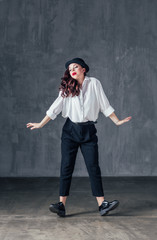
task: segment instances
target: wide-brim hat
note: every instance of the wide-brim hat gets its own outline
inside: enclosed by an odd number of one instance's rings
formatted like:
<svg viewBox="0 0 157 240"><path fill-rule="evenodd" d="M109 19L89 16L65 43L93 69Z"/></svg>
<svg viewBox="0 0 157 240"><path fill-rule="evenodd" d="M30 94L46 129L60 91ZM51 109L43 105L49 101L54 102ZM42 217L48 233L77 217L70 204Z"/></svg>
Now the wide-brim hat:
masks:
<svg viewBox="0 0 157 240"><path fill-rule="evenodd" d="M65 65L66 70L70 64L73 63L77 63L81 65L82 67L86 69L86 73L87 72L89 71L89 67L85 62L83 59L79 58L73 58L73 59L66 62Z"/></svg>

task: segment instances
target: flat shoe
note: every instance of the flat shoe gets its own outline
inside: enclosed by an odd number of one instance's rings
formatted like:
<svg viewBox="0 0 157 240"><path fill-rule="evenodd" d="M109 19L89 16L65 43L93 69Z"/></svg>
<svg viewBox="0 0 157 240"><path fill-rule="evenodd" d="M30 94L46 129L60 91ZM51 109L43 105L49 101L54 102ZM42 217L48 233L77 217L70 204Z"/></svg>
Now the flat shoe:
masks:
<svg viewBox="0 0 157 240"><path fill-rule="evenodd" d="M113 210L118 207L119 203L119 201L117 200L111 201L113 202L109 202L107 201L105 199L99 207L99 211L101 216L104 216L108 214L109 212L109 211Z"/></svg>
<svg viewBox="0 0 157 240"><path fill-rule="evenodd" d="M61 217L65 217L65 213L66 213L64 204L61 202L57 202L59 203L51 204L50 203L49 209L51 212L56 213L57 213L57 215Z"/></svg>

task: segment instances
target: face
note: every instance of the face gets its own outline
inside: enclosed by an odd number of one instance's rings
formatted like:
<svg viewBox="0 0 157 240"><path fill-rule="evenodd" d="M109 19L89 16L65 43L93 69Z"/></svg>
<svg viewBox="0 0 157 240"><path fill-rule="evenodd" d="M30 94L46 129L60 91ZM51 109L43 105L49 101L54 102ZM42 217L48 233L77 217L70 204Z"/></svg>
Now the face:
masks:
<svg viewBox="0 0 157 240"><path fill-rule="evenodd" d="M87 70L84 68L79 64L75 63L71 63L69 66L69 72L72 78L77 79L78 79L84 76L84 72Z"/></svg>

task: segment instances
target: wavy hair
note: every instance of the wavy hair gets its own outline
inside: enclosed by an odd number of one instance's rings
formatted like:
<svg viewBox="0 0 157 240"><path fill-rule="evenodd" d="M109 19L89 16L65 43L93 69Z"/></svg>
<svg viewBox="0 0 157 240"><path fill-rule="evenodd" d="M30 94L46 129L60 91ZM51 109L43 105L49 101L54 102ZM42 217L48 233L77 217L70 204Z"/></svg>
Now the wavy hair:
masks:
<svg viewBox="0 0 157 240"><path fill-rule="evenodd" d="M60 79L62 80L60 85L59 90L60 90L62 91L61 95L63 98L66 97L70 96L72 93L72 97L77 96L78 96L80 92L80 88L81 86L78 81L74 79L70 76L69 69L67 69L64 74L64 76ZM86 75L86 73L83 74Z"/></svg>

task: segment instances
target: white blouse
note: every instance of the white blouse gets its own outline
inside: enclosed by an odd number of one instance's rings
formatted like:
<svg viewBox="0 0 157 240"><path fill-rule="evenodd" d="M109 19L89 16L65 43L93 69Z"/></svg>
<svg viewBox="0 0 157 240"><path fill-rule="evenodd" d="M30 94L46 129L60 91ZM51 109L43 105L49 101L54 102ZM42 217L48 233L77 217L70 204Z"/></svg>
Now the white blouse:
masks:
<svg viewBox="0 0 157 240"><path fill-rule="evenodd" d="M97 79L93 77L88 77L86 75L82 84L82 89L80 89L80 93L79 96L75 96L73 97L71 96L63 98L61 95L61 90L59 91L59 95L46 112L46 115L50 117L53 121L57 116L62 110L62 117L66 118L69 117L71 121L76 122L96 121L98 117L100 111L107 117L115 111L111 105L110 104L104 92L100 81Z"/></svg>

